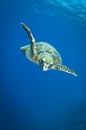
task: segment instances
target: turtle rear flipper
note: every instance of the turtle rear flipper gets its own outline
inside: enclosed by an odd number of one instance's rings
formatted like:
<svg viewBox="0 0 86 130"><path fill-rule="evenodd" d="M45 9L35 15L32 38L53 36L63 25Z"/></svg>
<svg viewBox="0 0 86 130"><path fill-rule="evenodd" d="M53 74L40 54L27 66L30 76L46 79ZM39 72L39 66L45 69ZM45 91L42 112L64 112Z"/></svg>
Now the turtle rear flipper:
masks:
<svg viewBox="0 0 86 130"><path fill-rule="evenodd" d="M79 75L73 70L66 66L62 64L63 65L57 65L56 64L55 69L65 72L66 72L70 74L73 74L75 77Z"/></svg>

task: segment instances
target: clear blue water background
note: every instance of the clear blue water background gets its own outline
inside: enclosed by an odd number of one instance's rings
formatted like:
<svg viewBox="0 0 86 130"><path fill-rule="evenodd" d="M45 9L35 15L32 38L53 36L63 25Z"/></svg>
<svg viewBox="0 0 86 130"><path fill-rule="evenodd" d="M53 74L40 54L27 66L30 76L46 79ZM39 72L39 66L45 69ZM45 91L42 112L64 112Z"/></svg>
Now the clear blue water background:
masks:
<svg viewBox="0 0 86 130"><path fill-rule="evenodd" d="M82 19L80 15L79 20L76 19L77 13L70 14L70 12L65 13L65 8L62 9L63 6L60 7L59 10L64 11L65 15L56 12L55 7L57 3L51 1L50 5L48 0L41 1L37 0L38 1L32 0L14 0L16 1L7 0L1 1L0 4L0 60L0 81L1 95L0 93L1 103L0 107L1 109L1 123L0 130L86 130L86 23L85 19ZM20 24L22 22L26 23L32 31L37 41L44 41L48 42L52 45L58 50L62 57L64 64L72 68L77 72L79 76L75 78L74 76L58 71L50 71L44 72L37 66L31 62L27 60L20 50L21 46L28 44L29 41L25 32L22 28ZM70 19L69 16L72 16ZM59 2L63 2L62 0Z"/></svg>

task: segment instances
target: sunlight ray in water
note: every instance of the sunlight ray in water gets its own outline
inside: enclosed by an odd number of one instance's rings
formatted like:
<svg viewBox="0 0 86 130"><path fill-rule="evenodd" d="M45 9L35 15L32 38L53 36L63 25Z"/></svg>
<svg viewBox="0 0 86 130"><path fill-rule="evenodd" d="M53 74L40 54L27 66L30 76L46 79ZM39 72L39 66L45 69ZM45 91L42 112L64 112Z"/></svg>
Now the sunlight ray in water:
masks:
<svg viewBox="0 0 86 130"><path fill-rule="evenodd" d="M86 20L86 0L68 0L70 1L66 0L54 0L56 1L52 0L44 0L44 3L43 1L40 7L40 3L38 0L38 3L33 5L33 7L32 7L34 11L46 14L47 15L54 16L59 13L61 13L59 14L65 16L65 18L70 18L71 20L75 20L80 22L84 22L85 24Z"/></svg>

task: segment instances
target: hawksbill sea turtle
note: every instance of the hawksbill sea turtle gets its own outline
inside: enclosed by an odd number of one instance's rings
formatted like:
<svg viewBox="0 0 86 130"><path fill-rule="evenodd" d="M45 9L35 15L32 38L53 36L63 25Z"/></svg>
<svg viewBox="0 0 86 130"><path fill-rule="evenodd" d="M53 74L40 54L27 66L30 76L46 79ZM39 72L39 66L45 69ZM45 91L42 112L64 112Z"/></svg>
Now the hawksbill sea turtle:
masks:
<svg viewBox="0 0 86 130"><path fill-rule="evenodd" d="M29 60L35 63L41 67L43 71L46 71L50 69L63 71L68 73L70 74L74 74L72 75L77 76L77 73L73 71L73 70L68 67L64 65L63 65L61 56L60 55L58 51L52 46L48 43L46 42L35 42L35 38L34 38L32 33L30 29L23 23L21 23L22 26L25 31L27 32L29 40L30 40L30 44L23 46L20 48L21 50Z"/></svg>

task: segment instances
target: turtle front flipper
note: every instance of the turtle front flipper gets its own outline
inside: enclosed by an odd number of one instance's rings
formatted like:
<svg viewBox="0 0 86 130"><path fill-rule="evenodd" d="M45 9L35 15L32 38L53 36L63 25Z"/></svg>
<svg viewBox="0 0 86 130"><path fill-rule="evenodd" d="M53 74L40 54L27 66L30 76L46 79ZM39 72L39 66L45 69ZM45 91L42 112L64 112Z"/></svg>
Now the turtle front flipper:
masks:
<svg viewBox="0 0 86 130"><path fill-rule="evenodd" d="M27 33L30 40L31 46L33 57L36 55L36 50L35 39L32 33L31 34L31 30L23 23L21 23L21 24L23 28Z"/></svg>
<svg viewBox="0 0 86 130"><path fill-rule="evenodd" d="M35 41L35 39L32 34L29 28L23 23L21 23L21 24L23 28L27 33L31 43L34 43Z"/></svg>
<svg viewBox="0 0 86 130"><path fill-rule="evenodd" d="M59 65L58 64L54 66L53 69L59 70L65 72L70 73L68 74L73 74L75 77L79 75L75 72L75 71L64 65L63 64Z"/></svg>

